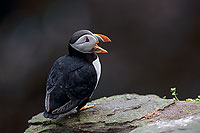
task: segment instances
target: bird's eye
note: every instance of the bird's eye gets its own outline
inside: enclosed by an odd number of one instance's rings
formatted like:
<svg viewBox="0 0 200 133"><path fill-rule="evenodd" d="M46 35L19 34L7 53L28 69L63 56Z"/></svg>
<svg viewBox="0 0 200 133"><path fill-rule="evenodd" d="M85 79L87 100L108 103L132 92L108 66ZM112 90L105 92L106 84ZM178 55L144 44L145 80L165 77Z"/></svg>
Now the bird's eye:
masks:
<svg viewBox="0 0 200 133"><path fill-rule="evenodd" d="M87 38L86 36L86 41L84 42L89 42L88 36Z"/></svg>

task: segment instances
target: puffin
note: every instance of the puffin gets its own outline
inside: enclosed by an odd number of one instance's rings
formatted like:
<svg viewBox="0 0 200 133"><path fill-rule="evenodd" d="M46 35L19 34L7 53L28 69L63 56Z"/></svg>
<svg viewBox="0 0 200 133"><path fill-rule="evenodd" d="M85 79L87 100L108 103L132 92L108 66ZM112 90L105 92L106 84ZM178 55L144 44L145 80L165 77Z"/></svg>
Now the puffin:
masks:
<svg viewBox="0 0 200 133"><path fill-rule="evenodd" d="M74 33L69 41L68 46L68 50L69 54L61 57L56 60L51 69L47 79L46 88L45 105L45 109L43 115L46 119L47 118L55 119L74 110L78 112L95 106L93 105L86 105L90 100L93 93L96 88L100 78L101 72L101 64L98 56L96 55L99 53L107 53L109 52L98 45L99 42L112 42L107 36L100 34L95 34L88 30L81 30Z"/></svg>

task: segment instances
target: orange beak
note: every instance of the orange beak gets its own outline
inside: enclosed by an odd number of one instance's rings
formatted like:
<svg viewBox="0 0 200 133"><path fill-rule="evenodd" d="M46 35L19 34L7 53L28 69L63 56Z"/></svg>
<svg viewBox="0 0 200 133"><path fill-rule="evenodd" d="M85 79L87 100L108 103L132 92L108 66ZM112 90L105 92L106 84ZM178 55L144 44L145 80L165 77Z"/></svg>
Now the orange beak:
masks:
<svg viewBox="0 0 200 133"><path fill-rule="evenodd" d="M107 36L100 34L94 34L96 37L98 41L94 46L93 49L94 47L94 52L97 53L108 53L108 51L102 48L97 45L99 42L99 41L106 42L111 42L111 41Z"/></svg>

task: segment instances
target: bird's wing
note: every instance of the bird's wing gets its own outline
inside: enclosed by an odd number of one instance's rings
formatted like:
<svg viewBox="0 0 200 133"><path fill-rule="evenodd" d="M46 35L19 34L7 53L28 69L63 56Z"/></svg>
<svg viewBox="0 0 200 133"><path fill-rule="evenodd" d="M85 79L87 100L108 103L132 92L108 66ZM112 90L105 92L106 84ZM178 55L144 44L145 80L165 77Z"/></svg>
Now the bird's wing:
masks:
<svg viewBox="0 0 200 133"><path fill-rule="evenodd" d="M91 65L86 65L83 63L81 63L65 64L61 59L57 61L56 62L52 68L48 78L46 91L45 108L47 112L51 112L57 114L63 113L67 112L76 107L84 100L88 98L92 93L95 87L97 78L95 70L93 66ZM74 69L69 69L72 68Z"/></svg>

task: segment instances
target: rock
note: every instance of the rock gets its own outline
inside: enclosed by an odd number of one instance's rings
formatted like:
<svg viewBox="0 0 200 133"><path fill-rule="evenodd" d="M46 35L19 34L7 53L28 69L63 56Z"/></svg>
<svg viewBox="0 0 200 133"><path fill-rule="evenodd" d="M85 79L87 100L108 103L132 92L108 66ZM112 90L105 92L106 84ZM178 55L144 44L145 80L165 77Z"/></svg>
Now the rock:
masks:
<svg viewBox="0 0 200 133"><path fill-rule="evenodd" d="M48 119L43 117L42 113L32 117L32 119L28 121L30 127L24 132L28 133L33 132L63 133L74 132L133 132L131 133L140 132L144 133L159 132L183 132L193 133L200 132L200 102L190 101L176 101L176 102L171 99L162 99L155 95L147 95L127 94L123 94L125 95L120 95L108 97L105 97L95 100L87 104L95 104L95 107L88 109L72 115L67 115L57 119Z"/></svg>
<svg viewBox="0 0 200 133"><path fill-rule="evenodd" d="M138 123L145 123L144 126L139 127L133 130L131 133L155 133L166 133L170 132L177 133L183 133L181 132L188 133L200 133L200 102L196 101L176 101L175 104L169 106L163 110L159 111L160 115L153 117L149 119L142 120ZM135 126L137 123L136 121Z"/></svg>
<svg viewBox="0 0 200 133"><path fill-rule="evenodd" d="M152 124L149 124L145 126L138 128L132 131L131 133L163 133L173 132L174 133L183 133L181 132L188 133L200 133L200 115L192 115L194 116L189 116L185 118L177 119L179 120L171 120L159 121Z"/></svg>
<svg viewBox="0 0 200 133"><path fill-rule="evenodd" d="M125 95L120 95L108 97L104 97L93 101L91 103L95 104L95 107L91 108L69 116L67 116L53 120L54 119L48 119L43 117L42 113L35 116L30 120L28 122L30 126L25 132L27 133L34 132L46 132L50 133L83 132L128 132L136 128L136 127L145 125L150 122L141 119L146 119L146 115L156 111L162 110L170 105L175 104L173 100L162 99L155 95L148 95L142 96L135 94L123 94Z"/></svg>

